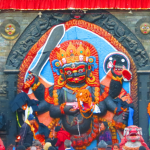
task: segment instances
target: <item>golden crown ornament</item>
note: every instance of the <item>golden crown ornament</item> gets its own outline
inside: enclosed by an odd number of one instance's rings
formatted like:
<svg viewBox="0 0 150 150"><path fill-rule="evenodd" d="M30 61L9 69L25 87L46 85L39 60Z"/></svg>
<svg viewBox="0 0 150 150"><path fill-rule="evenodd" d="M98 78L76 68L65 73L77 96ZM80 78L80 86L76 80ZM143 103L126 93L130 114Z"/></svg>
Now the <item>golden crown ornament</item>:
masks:
<svg viewBox="0 0 150 150"><path fill-rule="evenodd" d="M82 62L88 62L88 58L90 55L90 51L88 46L86 49L82 46L82 44L81 42L77 49L75 46L71 43L73 42L70 42L66 50L66 51L61 48L60 49L59 48L60 52L57 52L57 58L62 66L67 63Z"/></svg>

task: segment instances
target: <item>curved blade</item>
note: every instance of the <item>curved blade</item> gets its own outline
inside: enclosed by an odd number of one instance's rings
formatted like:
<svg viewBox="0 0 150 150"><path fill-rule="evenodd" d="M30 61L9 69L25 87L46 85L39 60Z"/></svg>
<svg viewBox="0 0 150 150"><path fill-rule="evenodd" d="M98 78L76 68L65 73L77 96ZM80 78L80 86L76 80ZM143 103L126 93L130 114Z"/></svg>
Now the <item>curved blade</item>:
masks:
<svg viewBox="0 0 150 150"><path fill-rule="evenodd" d="M62 24L55 26L52 30L48 38L47 39L46 43L44 45L41 56L40 57L37 62L37 63L31 71L33 73L37 75L39 75L40 72L48 60L49 56L51 52L59 43L63 37L65 32L65 28L63 24Z"/></svg>

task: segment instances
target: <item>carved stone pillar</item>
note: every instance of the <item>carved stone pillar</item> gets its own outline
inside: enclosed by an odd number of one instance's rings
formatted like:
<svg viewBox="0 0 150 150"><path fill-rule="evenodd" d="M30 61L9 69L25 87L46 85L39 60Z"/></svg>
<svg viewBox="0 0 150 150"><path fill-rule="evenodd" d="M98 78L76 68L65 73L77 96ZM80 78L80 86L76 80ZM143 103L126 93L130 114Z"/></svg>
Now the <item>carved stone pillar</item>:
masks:
<svg viewBox="0 0 150 150"><path fill-rule="evenodd" d="M147 109L146 109L148 104L150 101L150 89L149 91L150 85L150 71L145 71L146 70L142 71L138 71L138 79L139 83L138 81L139 88L138 92L139 104L139 127L143 128L142 129L143 137L146 143L150 142L149 141L148 138L149 140L148 124L148 118Z"/></svg>

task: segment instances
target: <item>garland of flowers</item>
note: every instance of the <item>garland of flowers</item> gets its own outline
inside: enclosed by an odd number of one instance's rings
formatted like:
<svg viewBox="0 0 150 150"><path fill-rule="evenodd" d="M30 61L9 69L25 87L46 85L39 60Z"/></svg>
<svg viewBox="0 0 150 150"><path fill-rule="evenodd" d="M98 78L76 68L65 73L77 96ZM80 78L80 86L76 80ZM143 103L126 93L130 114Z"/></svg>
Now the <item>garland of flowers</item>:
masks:
<svg viewBox="0 0 150 150"><path fill-rule="evenodd" d="M86 89L88 86L86 83L85 85L79 88L75 87L77 88L73 88L67 85L65 85L66 88L72 90L74 94L75 93L78 93L79 91L79 94L82 89L84 94L87 92L89 93L87 101L84 101L84 102L89 104L90 102L90 108L85 110L82 109L84 108L80 105L80 101L78 99L78 104L80 111L80 112L82 116L83 117L87 119L91 117L93 114L95 107L95 105L99 103L100 99L100 89L99 87L95 87L95 91L94 93L95 99L95 103L94 101L92 105L92 98L90 96L90 92ZM58 101L58 97L57 90L53 90L54 105L59 105ZM64 104L60 106L61 112L63 115L64 113L64 111L63 110L65 106L65 104ZM86 113L92 110L92 114L91 112L90 116L87 117L83 115L85 114L82 113ZM86 90L86 92L83 91ZM77 97L79 97L78 95Z"/></svg>
<svg viewBox="0 0 150 150"><path fill-rule="evenodd" d="M83 118L88 119L91 117L92 117L95 107L95 103L94 105L94 109L93 107L91 108L89 109L91 110L93 108L93 110L89 116L88 117L84 116L83 112L84 114L85 112L84 113L81 107L83 106L79 107L80 111L81 114ZM87 112L88 112L88 111L87 110Z"/></svg>
<svg viewBox="0 0 150 150"><path fill-rule="evenodd" d="M88 85L86 84L79 88L80 87L74 87L76 88L71 87L66 84L65 87L68 89L73 91L73 93L75 93L82 89L84 89L88 87Z"/></svg>
<svg viewBox="0 0 150 150"><path fill-rule="evenodd" d="M53 132L55 127L58 126L58 121L59 123L60 118L54 118L56 119L53 118L51 122L48 126L48 127L50 130L49 138L52 138L50 139L55 138L56 134L57 135L55 131L55 133Z"/></svg>
<svg viewBox="0 0 150 150"><path fill-rule="evenodd" d="M88 89L82 89L81 91L80 89L76 96L77 99L80 112L83 118L87 119L91 117L93 114L95 107L95 105L98 103L94 102L92 104L92 97L89 95L91 95ZM82 102L87 104L91 107L89 109L88 107L85 111L84 108L80 103L82 101ZM90 112L91 111L90 117L89 115L88 117L84 116L83 112L84 113ZM94 105L94 109L93 107Z"/></svg>
<svg viewBox="0 0 150 150"><path fill-rule="evenodd" d="M21 126L19 120L18 114L16 110L16 116L17 122L19 127L21 128Z"/></svg>

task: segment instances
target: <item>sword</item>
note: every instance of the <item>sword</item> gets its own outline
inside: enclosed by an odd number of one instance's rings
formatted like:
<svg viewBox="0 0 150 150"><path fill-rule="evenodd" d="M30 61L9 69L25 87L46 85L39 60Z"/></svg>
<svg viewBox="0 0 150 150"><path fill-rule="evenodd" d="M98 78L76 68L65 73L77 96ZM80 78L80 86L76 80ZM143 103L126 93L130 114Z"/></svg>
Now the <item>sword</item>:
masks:
<svg viewBox="0 0 150 150"><path fill-rule="evenodd" d="M39 58L35 66L31 70L32 73L38 76L47 62L50 54L53 49L57 46L63 37L65 33L65 28L63 24L62 24L55 26L50 33L48 37L46 42L43 47L42 53Z"/></svg>

